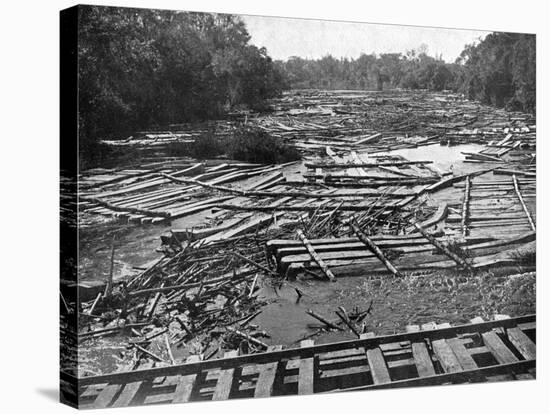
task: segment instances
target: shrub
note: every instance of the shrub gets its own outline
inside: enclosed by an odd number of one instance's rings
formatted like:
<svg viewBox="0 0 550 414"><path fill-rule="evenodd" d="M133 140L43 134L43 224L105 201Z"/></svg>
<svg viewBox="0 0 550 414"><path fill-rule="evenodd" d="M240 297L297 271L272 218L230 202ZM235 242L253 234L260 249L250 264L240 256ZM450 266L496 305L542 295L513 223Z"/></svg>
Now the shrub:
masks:
<svg viewBox="0 0 550 414"><path fill-rule="evenodd" d="M198 138L197 138L191 148L191 153L194 157L199 159L212 158L221 155L225 153L225 149L221 139L212 132L210 132Z"/></svg>
<svg viewBox="0 0 550 414"><path fill-rule="evenodd" d="M247 127L243 126L236 129L229 141L227 147L227 155L231 158L248 162L272 164L273 163L282 163L299 160L301 157L299 152L294 145L289 144L285 142L280 138L271 136L267 132L257 128Z"/></svg>

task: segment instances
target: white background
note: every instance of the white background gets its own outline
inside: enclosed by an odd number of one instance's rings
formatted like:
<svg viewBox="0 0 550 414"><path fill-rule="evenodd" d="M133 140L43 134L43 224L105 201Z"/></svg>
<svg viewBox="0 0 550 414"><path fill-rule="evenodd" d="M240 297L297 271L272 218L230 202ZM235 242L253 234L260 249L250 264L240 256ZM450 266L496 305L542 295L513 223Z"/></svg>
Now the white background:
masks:
<svg viewBox="0 0 550 414"><path fill-rule="evenodd" d="M59 10L76 4L69 1L11 1L3 3L0 27L1 76L0 177L1 303L0 410L7 412L17 409L32 412L69 412L70 408L57 403L58 375L58 184L59 148L58 121L59 93L58 40ZM360 393L250 400L130 409L134 413L216 413L240 413L259 410L268 413L314 412L404 412L473 413L482 412L544 412L545 392L550 392L545 350L549 329L543 329L548 306L543 303L550 298L546 283L547 221L544 214L548 201L546 190L548 145L544 129L548 116L543 117L543 99L550 96L543 74L549 75L548 14L542 1L420 1L332 1L328 2L273 0L269 2L236 0L226 2L205 0L172 1L164 0L118 1L90 2L113 5L330 19L384 23L407 24L537 33L538 53L538 228L539 267L537 288L538 362L537 381L382 391ZM121 414L129 409L117 409Z"/></svg>

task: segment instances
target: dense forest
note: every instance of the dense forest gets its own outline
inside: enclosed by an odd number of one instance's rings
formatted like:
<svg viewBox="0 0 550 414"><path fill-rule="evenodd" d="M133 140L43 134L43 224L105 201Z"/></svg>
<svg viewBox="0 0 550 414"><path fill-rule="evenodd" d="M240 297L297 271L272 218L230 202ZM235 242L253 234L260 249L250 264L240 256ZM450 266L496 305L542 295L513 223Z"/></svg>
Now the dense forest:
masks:
<svg viewBox="0 0 550 414"><path fill-rule="evenodd" d="M181 122L215 119L236 108L264 109L267 99L280 95L283 90L291 88L359 89L379 90L389 88L401 88L457 91L469 98L494 105L535 112L535 89L536 59L535 36L495 32L476 44L468 45L453 64L446 63L439 57L430 57L426 45L404 53L364 54L356 59L338 59L328 55L315 61L296 57L274 63L265 50L249 43L250 37L242 20L236 16L204 13L177 12L156 10L81 6L79 16L78 61L79 97L79 127L81 155L88 156L94 152L101 138L123 138L141 129Z"/></svg>
<svg viewBox="0 0 550 414"><path fill-rule="evenodd" d="M284 87L283 80L265 49L249 44L250 37L243 22L235 16L203 13L175 12L158 10L81 6L79 16L78 62L79 68L79 125L81 148L88 156L98 139L111 137L120 138L144 128L172 123L210 119L221 116L229 109L241 105L261 110L267 99L279 95Z"/></svg>
<svg viewBox="0 0 550 414"><path fill-rule="evenodd" d="M329 55L316 60L293 57L285 61L276 62L292 88L349 89L364 89L381 90L391 88L426 89L438 91L447 90L463 93L466 97L497 106L531 112L535 112L536 98L536 48L534 35L506 33L493 33L477 44L468 45L454 63L447 63L439 57L428 56L427 46L423 45L404 54L394 53L362 55L356 59L337 59Z"/></svg>

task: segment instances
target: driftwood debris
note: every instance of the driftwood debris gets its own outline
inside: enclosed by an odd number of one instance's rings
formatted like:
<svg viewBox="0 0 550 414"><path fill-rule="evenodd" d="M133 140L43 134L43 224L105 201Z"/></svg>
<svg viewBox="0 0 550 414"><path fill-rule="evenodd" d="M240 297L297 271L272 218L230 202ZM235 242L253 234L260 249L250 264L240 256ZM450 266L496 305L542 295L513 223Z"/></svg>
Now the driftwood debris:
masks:
<svg viewBox="0 0 550 414"><path fill-rule="evenodd" d="M309 315L318 320L324 324L329 328L331 329L342 330L342 328L325 318L321 315L314 311L310 309L309 309L305 312Z"/></svg>

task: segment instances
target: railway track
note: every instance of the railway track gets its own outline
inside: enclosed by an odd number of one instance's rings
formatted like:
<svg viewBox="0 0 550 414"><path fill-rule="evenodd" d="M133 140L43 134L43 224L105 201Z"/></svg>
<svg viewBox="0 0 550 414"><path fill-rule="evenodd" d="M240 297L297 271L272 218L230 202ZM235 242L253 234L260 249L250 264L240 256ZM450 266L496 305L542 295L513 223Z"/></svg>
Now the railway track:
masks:
<svg viewBox="0 0 550 414"><path fill-rule="evenodd" d="M381 336L369 332L354 340L316 345L311 339L302 341L299 348L284 349L280 346L271 346L265 353L240 355L235 351L227 352L222 359L200 361L197 356L190 357L185 364L168 366L82 378L78 380L78 393L81 408L119 407L133 405L261 397L400 387L509 380L535 379L536 373L536 315L512 318L497 318L491 322L476 318L468 324L458 326L430 323L422 325L409 325L405 333ZM77 379L62 373L62 379L69 382Z"/></svg>

